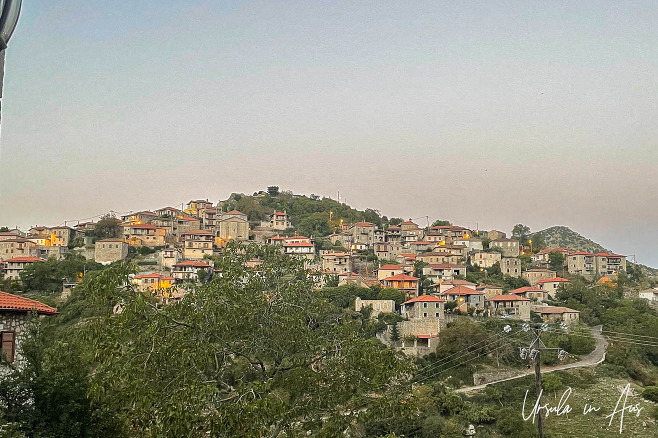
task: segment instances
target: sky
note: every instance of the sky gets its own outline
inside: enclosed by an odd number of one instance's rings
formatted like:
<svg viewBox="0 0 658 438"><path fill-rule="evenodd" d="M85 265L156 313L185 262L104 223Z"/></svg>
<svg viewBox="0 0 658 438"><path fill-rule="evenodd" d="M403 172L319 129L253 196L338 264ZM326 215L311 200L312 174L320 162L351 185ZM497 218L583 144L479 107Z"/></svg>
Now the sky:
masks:
<svg viewBox="0 0 658 438"><path fill-rule="evenodd" d="M397 1L161 1L26 0L6 57L0 154L0 226L56 225L105 213L152 209L200 198L216 201L236 192L252 193L273 184L296 193L337 197L358 209L373 208L390 217L445 219L464 226L509 231L519 222L536 231L555 225L565 225L618 253L635 256L638 262L658 267L658 149L658 31L657 2Z"/></svg>

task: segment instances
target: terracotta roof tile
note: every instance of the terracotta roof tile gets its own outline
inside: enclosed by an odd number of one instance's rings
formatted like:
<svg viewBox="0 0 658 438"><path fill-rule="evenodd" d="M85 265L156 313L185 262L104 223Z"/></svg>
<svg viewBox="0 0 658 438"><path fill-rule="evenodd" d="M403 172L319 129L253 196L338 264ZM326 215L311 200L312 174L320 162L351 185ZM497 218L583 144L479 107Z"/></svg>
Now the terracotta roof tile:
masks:
<svg viewBox="0 0 658 438"><path fill-rule="evenodd" d="M57 309L35 300L0 291L0 311L11 311L28 312L34 310L39 314L50 315L57 314Z"/></svg>

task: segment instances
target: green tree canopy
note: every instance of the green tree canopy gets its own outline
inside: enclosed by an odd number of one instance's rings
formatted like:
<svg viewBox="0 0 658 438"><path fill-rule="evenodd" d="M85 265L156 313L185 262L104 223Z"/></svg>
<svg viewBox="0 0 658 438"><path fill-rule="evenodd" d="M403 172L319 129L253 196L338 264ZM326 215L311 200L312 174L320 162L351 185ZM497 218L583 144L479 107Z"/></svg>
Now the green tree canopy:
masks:
<svg viewBox="0 0 658 438"><path fill-rule="evenodd" d="M95 405L112 406L118 423L126 426L126 434L145 436L256 436L300 435L307 430L319 430L331 422L344 422L343 411L359 408L364 398L378 392L385 393L401 382L408 371L408 363L402 355L363 335L363 322L347 315L320 291L314 291L302 262L279 254L275 248L250 247L230 250L215 262L222 274L176 301L164 306L128 286L127 270L120 265L106 269L75 290L75 300L84 301L84 310L97 309L94 316L59 339L82 346L81 358L94 359L93 369L87 376L89 398ZM257 272L245 269L245 261L259 256L263 261ZM80 313L79 305L62 309L64 319L73 318L68 312Z"/></svg>
<svg viewBox="0 0 658 438"><path fill-rule="evenodd" d="M527 243L530 233L530 229L529 227L522 224L516 224L513 229L512 232L512 238L519 240L521 244Z"/></svg>

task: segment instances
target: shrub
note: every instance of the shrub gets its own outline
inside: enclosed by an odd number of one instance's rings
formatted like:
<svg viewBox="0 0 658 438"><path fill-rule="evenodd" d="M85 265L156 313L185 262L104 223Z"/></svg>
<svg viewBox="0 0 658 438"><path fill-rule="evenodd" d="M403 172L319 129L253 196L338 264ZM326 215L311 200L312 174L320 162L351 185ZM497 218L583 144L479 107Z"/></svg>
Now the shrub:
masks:
<svg viewBox="0 0 658 438"><path fill-rule="evenodd" d="M658 386L647 386L642 393L643 398L658 403Z"/></svg>

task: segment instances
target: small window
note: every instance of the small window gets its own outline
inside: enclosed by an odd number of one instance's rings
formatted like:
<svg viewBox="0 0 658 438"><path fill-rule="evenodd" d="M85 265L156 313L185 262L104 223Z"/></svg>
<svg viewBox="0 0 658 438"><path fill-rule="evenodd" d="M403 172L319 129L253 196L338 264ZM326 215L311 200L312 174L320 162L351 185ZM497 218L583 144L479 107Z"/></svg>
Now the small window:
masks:
<svg viewBox="0 0 658 438"><path fill-rule="evenodd" d="M1 342L1 349L5 360L9 362L13 362L15 353L15 336L16 336L14 331L4 331L0 332Z"/></svg>
<svg viewBox="0 0 658 438"><path fill-rule="evenodd" d="M423 313L423 317L427 317L427 313Z"/></svg>
<svg viewBox="0 0 658 438"><path fill-rule="evenodd" d="M423 303L423 307L426 308L427 308L427 303Z"/></svg>
<svg viewBox="0 0 658 438"><path fill-rule="evenodd" d="M439 317L439 313L437 313L439 312L435 313L435 317L439 318L437 317Z"/></svg>

